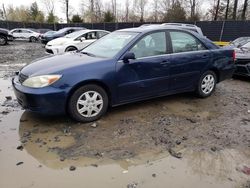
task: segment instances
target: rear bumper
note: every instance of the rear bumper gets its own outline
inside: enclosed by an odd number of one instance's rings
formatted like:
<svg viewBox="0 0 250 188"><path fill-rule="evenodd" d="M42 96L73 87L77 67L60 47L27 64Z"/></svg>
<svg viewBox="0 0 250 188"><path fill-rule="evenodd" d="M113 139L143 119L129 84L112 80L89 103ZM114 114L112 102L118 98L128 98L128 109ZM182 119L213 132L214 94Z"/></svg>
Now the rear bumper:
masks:
<svg viewBox="0 0 250 188"><path fill-rule="evenodd" d="M218 82L220 82L224 80L232 78L233 75L236 69L236 66L234 65L232 66L231 64L228 68L224 68L224 69L220 71L219 79Z"/></svg>
<svg viewBox="0 0 250 188"><path fill-rule="evenodd" d="M21 85L18 80L18 79L17 75L16 77L12 79L12 83L14 90L14 92L18 102L24 109L42 114L51 115L58 115L67 113L65 109L66 105L67 96L65 91L53 87L47 86L49 87L39 89L29 88Z"/></svg>

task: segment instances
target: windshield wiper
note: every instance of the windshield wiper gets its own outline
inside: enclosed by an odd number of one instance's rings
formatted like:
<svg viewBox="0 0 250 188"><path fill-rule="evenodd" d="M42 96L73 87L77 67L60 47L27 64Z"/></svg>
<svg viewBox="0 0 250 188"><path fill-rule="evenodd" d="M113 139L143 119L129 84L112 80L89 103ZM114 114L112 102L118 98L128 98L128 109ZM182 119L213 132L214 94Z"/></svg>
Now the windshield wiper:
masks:
<svg viewBox="0 0 250 188"><path fill-rule="evenodd" d="M93 54L88 52L82 52L80 53L85 54L89 56L95 57L97 56Z"/></svg>

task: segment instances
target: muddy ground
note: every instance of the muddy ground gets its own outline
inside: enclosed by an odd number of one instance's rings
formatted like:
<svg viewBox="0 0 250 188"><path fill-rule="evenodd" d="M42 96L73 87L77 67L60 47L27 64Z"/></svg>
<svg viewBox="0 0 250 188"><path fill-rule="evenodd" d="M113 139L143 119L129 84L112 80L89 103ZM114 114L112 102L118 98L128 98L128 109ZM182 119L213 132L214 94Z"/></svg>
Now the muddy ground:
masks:
<svg viewBox="0 0 250 188"><path fill-rule="evenodd" d="M111 188L124 187L132 188L151 187L250 187L250 79L236 78L222 82L218 85L215 93L207 99L200 99L189 93L161 98L122 106L111 109L102 119L94 123L86 124L77 123L64 116L51 117L41 116L24 111L15 100L11 86L11 76L27 63L45 55L43 46L39 43L13 42L9 46L0 47L0 104L0 187L6 188L27 187L107 187Z"/></svg>

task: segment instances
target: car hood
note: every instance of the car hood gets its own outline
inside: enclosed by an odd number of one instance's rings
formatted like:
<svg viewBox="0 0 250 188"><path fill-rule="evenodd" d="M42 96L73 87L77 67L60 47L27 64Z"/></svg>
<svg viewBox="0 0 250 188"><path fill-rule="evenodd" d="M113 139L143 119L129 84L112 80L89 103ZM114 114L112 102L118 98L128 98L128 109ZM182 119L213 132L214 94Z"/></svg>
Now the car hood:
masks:
<svg viewBox="0 0 250 188"><path fill-rule="evenodd" d="M102 58L88 56L84 54L75 52L70 52L60 55L53 56L49 56L42 58L41 58L30 64L24 67L21 71L21 73L29 77L34 76L44 75L53 74L60 74L67 69L77 68L77 67L90 64L100 62L105 60Z"/></svg>
<svg viewBox="0 0 250 188"><path fill-rule="evenodd" d="M61 45L65 44L69 42L72 42L72 39L70 38L60 37L62 38L58 38L51 41L47 43L48 47L50 44L52 46L57 45Z"/></svg>

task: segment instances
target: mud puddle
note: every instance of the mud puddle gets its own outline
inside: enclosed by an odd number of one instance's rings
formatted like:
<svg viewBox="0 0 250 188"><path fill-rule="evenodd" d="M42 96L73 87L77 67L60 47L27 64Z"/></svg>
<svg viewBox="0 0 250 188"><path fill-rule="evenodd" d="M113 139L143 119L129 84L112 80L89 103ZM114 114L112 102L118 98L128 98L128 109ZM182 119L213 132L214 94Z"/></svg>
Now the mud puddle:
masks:
<svg viewBox="0 0 250 188"><path fill-rule="evenodd" d="M139 152L133 157L123 158L114 160L108 156L94 157L79 156L76 158L62 159L60 155L49 148L54 147L66 148L76 142L71 135L63 133L60 129L62 125L60 121L52 126L46 118L43 120L29 113L17 112L13 112L5 117L1 123L0 152L0 160L1 176L0 187L10 188L21 187L34 187L38 188L49 187L77 187L81 186L88 187L141 187L145 188L158 187L190 187L219 187L242 187L250 177L237 170L250 163L250 152L246 150L225 149L215 153L210 151L195 151L188 149L179 150L183 153L183 158L179 159L172 157L168 153L158 149L140 148ZM26 143L20 143L23 134L29 135L34 134ZM86 131L89 129L98 130L91 127L83 127L80 125L76 125L78 130L80 128ZM30 133L24 132L32 129L33 124L37 124L37 130ZM59 136L60 141L51 141L56 135ZM110 137L105 140L98 141L97 145L102 145ZM76 167L75 171L69 171L70 166ZM20 145L24 146L22 150L15 149ZM49 142L45 144L37 139ZM112 125L107 125L107 128L112 128ZM16 166L18 162L24 163ZM92 141L87 139L86 141Z"/></svg>

